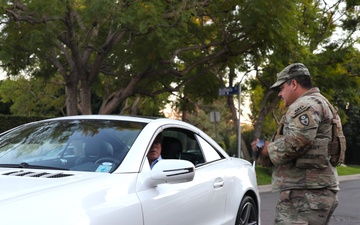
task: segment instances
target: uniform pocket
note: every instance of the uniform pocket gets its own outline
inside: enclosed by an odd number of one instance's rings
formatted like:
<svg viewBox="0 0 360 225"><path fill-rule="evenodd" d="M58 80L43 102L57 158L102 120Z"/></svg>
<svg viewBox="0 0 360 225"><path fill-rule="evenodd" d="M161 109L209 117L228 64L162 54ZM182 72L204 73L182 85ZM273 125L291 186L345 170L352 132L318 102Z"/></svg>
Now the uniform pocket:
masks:
<svg viewBox="0 0 360 225"><path fill-rule="evenodd" d="M330 209L334 200L334 196L330 194L330 191L328 190L324 190L315 192L309 192L305 194L306 199L309 205L309 208L313 210L321 210L326 211Z"/></svg>
<svg viewBox="0 0 360 225"><path fill-rule="evenodd" d="M322 169L320 168L325 168L329 166L328 145L329 140L325 139L319 139L315 141L312 147L306 153L296 160L296 166L299 168L308 169L315 168Z"/></svg>

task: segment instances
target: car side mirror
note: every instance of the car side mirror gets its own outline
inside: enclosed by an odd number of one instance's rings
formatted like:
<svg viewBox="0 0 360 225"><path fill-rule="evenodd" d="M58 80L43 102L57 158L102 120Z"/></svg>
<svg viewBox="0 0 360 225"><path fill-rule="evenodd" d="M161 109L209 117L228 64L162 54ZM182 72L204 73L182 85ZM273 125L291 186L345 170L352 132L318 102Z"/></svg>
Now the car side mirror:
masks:
<svg viewBox="0 0 360 225"><path fill-rule="evenodd" d="M189 161L184 160L170 159L164 159L157 162L154 166L150 173L150 182L149 182L151 186L156 186L160 184L167 183L171 184L187 182L192 181L195 175L195 169L194 164Z"/></svg>

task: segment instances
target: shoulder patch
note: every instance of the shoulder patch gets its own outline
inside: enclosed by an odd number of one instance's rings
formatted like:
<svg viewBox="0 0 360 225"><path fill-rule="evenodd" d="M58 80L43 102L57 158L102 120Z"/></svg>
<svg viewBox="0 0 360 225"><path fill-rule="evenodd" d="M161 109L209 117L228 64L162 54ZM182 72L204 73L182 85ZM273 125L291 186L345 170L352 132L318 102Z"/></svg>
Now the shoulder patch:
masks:
<svg viewBox="0 0 360 225"><path fill-rule="evenodd" d="M306 114L302 114L304 115L300 115L298 118L300 123L305 126L308 126L310 122L309 116Z"/></svg>
<svg viewBox="0 0 360 225"><path fill-rule="evenodd" d="M295 117L304 112L310 108L310 105L306 104L301 104L303 105L300 105L292 111L292 115L290 116Z"/></svg>
<svg viewBox="0 0 360 225"><path fill-rule="evenodd" d="M296 127L300 129L304 129L303 128L307 129L311 129L317 126L315 122L312 114L308 111L302 113L296 117L293 117L293 122L294 122Z"/></svg>
<svg viewBox="0 0 360 225"><path fill-rule="evenodd" d="M296 114L303 111L307 108L305 105L302 105L296 109L295 110L295 114Z"/></svg>

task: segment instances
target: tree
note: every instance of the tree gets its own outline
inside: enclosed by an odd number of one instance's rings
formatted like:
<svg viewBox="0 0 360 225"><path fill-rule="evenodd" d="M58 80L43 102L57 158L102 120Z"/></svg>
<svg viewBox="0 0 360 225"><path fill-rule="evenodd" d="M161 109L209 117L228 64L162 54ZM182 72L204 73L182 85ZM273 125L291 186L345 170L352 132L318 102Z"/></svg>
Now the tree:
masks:
<svg viewBox="0 0 360 225"><path fill-rule="evenodd" d="M3 11L1 18L2 30L0 37L0 60L8 73L16 75L22 73L36 77L48 77L60 75L65 85L67 115L93 113L91 106L94 85L104 84L96 93L102 93L99 113L106 114L115 112L121 104L131 97L140 96L154 97L158 94L178 92L184 101L181 105L184 119L194 106L185 104L198 100L209 101L217 97L217 86L235 85L237 75L233 73L228 78L225 71L231 71L235 68L240 71L248 71L254 62L257 66L268 53L284 46L291 46L293 40L297 38L296 33L290 32L293 24L296 24L297 7L298 1L288 0L236 0L204 1L182 0L168 1L156 0L152 1L66 0L58 1L2 0L1 4ZM233 102L230 97L227 102L232 109L233 121L237 120ZM216 82L208 86L207 80ZM207 85L196 85L200 81Z"/></svg>
<svg viewBox="0 0 360 225"><path fill-rule="evenodd" d="M342 0L330 5L324 0L325 6L322 1L315 1L309 2L305 1L298 5L297 23L293 24L294 27L293 32L297 34L298 38L292 43L292 48L285 46L274 50L266 57L267 61L262 61L256 69L256 75L254 79L249 82L252 95L252 107L254 126L254 138L265 136L271 137L271 135L275 130L276 125L285 109L274 91L269 89L270 85L274 83L276 78L275 74L292 62L303 62L309 69L315 86L319 86L322 92L333 104L339 108L343 123L345 123L350 119L347 115L346 104L359 105L358 95L353 96L359 89L359 79L356 60L354 60L360 52L353 46L356 41L354 34L358 29L358 19L356 8L348 3L347 7L340 8ZM332 38L337 28L343 28L343 34L338 39ZM263 128L273 127L272 131ZM340 18L335 18L340 15Z"/></svg>
<svg viewBox="0 0 360 225"><path fill-rule="evenodd" d="M0 114L4 115L8 115L12 113L10 113L10 108L12 104L12 102L4 102L2 98L1 97L0 95ZM3 81L0 81L0 87L3 83Z"/></svg>
<svg viewBox="0 0 360 225"><path fill-rule="evenodd" d="M113 76L113 80L118 80L109 94L103 97L103 102L100 109L100 113L111 113L123 101L128 97L145 90L136 90L139 81L147 77L156 76L156 69L152 69L154 60L158 60L161 41L157 42L165 32L160 32L161 28L155 29L160 24L171 27L174 22L181 19L177 14L178 8L167 8L163 5L157 5L134 0L132 4L108 1L58 1L54 2L44 1L40 2L26 1L4 1L2 4L5 12L3 34L1 38L3 48L1 56L5 67L9 73L16 74L21 70L36 76L47 76L59 73L62 77L66 86L66 111L68 115L78 114L78 110L83 114L91 114L91 87L100 74ZM162 19L166 10L170 19L166 20ZM162 68L157 68L163 74L168 73ZM152 51L139 51L153 47ZM154 7L158 7L159 12L154 11ZM169 37L162 39L168 41ZM175 7L181 7L178 3ZM174 35L170 31L169 36ZM131 69L136 66L136 70Z"/></svg>
<svg viewBox="0 0 360 225"><path fill-rule="evenodd" d="M104 93L103 99L99 112L105 114L112 113L123 102L128 98L137 94L153 96L159 93L177 90L196 76L202 76L220 57L227 58L233 54L229 48L239 37L228 35L224 29L216 30L218 26L206 25L204 21L216 22L211 17L219 19L220 23L232 14L236 6L233 1L210 4L205 1L158 1L148 2L137 0L129 2L111 1L77 1L73 0L55 1L2 1L2 7L4 11L2 18L3 27L0 42L2 47L0 57L7 72L11 74L19 74L20 70L29 75L50 77L58 73L62 76L66 89L66 111L67 115L82 114L91 114L91 90L95 82L101 82L98 75L110 76L112 83ZM220 11L217 4L222 4L224 12ZM249 45L244 51L251 49Z"/></svg>
<svg viewBox="0 0 360 225"><path fill-rule="evenodd" d="M13 115L30 116L61 116L65 115L65 111L64 98L65 98L63 85L59 83L58 79L54 78L46 80L40 78L36 79L27 79L24 77L20 77L14 80L8 79L2 81L0 85L0 97L4 104L12 104L9 108Z"/></svg>
<svg viewBox="0 0 360 225"><path fill-rule="evenodd" d="M200 1L186 0L164 1L160 0L148 1L139 0L127 1L95 0L62 0L56 1L4 0L0 2L3 10L0 18L2 30L0 34L0 62L9 75L26 75L32 79L57 79L64 85L65 101L65 113L69 115L98 113L102 114L119 113L126 109L129 114L155 113L158 104L165 104L169 94L178 94L178 106L182 113L183 120L188 121L188 117L196 108L196 103L201 101L207 104L218 98L217 93L219 87L237 86L240 78L251 71L256 71L256 79L242 85L242 89L253 93L253 106L256 138L262 134L262 127L274 127L276 122L270 118L277 118L281 115L273 109L277 107L283 109L275 93L268 88L274 80L274 74L291 62L300 61L309 66L316 83L321 84L324 70L332 81L346 85L350 81L344 71L349 67L343 64L355 53L353 36L358 24L356 1L348 1L345 9L341 9L342 0L329 4L325 1L315 0L238 0ZM324 93L331 97L335 92L338 97L337 101L351 101L350 91L325 84ZM238 121L233 96L228 96L226 101L231 113L233 121ZM338 43L330 37L340 25L346 32ZM137 107L150 99L156 99L156 104L146 109ZM237 133L237 123L233 123L234 132ZM338 14L343 16L337 19Z"/></svg>

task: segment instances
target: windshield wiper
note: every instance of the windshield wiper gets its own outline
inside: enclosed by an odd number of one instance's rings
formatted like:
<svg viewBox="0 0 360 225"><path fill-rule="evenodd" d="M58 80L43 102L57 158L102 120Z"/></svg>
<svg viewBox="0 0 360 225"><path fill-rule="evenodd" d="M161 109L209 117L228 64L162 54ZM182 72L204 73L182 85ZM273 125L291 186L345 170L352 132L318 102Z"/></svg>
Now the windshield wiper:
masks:
<svg viewBox="0 0 360 225"><path fill-rule="evenodd" d="M25 168L40 169L45 169L60 170L68 170L67 168L55 167L50 166L34 165L30 164L26 162L23 162L19 164L20 169L21 168Z"/></svg>
<svg viewBox="0 0 360 225"><path fill-rule="evenodd" d="M39 169L43 169L60 170L70 170L66 168L54 167L48 166L36 165L32 165L26 162L23 162L19 164L0 164L0 167L4 167L17 168L26 168Z"/></svg>

